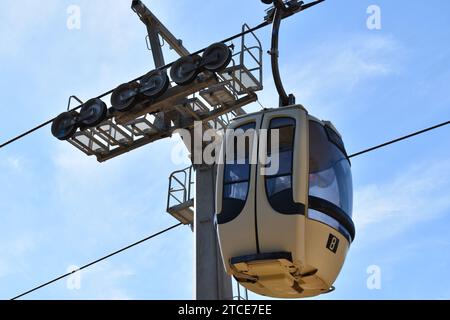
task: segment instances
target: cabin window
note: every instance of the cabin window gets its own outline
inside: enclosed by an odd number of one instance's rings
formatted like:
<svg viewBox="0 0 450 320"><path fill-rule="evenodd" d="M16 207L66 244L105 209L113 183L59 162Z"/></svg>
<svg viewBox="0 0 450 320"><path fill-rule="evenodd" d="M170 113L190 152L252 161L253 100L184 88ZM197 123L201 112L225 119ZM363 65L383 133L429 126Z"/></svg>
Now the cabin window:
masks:
<svg viewBox="0 0 450 320"><path fill-rule="evenodd" d="M350 163L346 154L344 145L341 139L331 128L325 127L321 124L315 121L310 121L310 137L309 208L308 214L309 218L326 224L340 232L350 241L354 240L355 232L354 224L351 219L352 215L353 197L352 177Z"/></svg>
<svg viewBox="0 0 450 320"><path fill-rule="evenodd" d="M267 166L273 166L277 158L279 165L278 170L270 175L266 175L265 180L266 191L269 202L274 210L283 214L304 214L303 206L294 202L293 195L293 189L292 176L293 172L294 148L296 121L292 118L275 118L270 123L267 142L267 156L270 162ZM276 150L272 150L272 136L274 130L278 130L279 140L279 148Z"/></svg>
<svg viewBox="0 0 450 320"><path fill-rule="evenodd" d="M323 199L337 206L350 217L352 216L353 194L352 179L350 163L345 152L341 138L338 139L342 142L336 143L337 135L331 136L324 126L314 121L310 121L310 164L309 187L309 195Z"/></svg>
<svg viewBox="0 0 450 320"><path fill-rule="evenodd" d="M233 220L241 213L245 206L249 191L251 168L251 157L256 124L254 123L249 123L235 129L234 135L229 136L226 142L226 154L224 170L223 186L223 211L218 217L218 223L225 223Z"/></svg>

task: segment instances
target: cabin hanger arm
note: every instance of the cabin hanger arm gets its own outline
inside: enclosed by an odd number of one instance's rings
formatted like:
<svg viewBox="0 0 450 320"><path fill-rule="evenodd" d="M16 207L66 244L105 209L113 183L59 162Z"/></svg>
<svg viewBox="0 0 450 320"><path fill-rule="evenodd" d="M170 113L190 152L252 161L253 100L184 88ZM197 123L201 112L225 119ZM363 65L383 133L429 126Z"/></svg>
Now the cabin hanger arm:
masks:
<svg viewBox="0 0 450 320"><path fill-rule="evenodd" d="M279 33L281 25L281 21L285 18L299 12L325 1L326 0L319 0L306 4L302 1L292 0L285 2L282 0L262 0L263 3L268 4L273 3L274 7L269 11L266 20L271 21L273 25L272 32L271 50L268 52L271 56L272 73L273 73L274 82L280 98L280 107L292 105L296 104L296 97L292 94L287 94L287 93L283 85L279 68Z"/></svg>

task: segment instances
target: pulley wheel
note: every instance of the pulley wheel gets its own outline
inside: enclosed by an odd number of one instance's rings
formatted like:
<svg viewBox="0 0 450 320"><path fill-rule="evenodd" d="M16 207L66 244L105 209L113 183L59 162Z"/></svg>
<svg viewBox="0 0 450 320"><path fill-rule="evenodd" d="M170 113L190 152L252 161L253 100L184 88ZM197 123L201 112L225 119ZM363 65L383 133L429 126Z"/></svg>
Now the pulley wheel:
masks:
<svg viewBox="0 0 450 320"><path fill-rule="evenodd" d="M204 53L202 63L203 68L209 71L213 72L217 72L222 70L228 66L231 61L232 57L232 53L229 47L222 43L216 43L207 48Z"/></svg>
<svg viewBox="0 0 450 320"><path fill-rule="evenodd" d="M82 126L87 127L94 127L100 124L106 118L107 112L107 105L100 99L91 99L83 105L80 111L79 121Z"/></svg>
<svg viewBox="0 0 450 320"><path fill-rule="evenodd" d="M136 81L132 83L128 83L120 85L119 87L115 89L111 96L111 104L114 110L120 112L124 112L128 111L132 109L137 98L139 91L139 85Z"/></svg>
<svg viewBox="0 0 450 320"><path fill-rule="evenodd" d="M155 99L159 97L166 92L170 84L169 78L166 72L163 72L159 70L156 70L149 73L143 77L140 81L140 92L147 97Z"/></svg>
<svg viewBox="0 0 450 320"><path fill-rule="evenodd" d="M78 112L65 112L60 115L53 121L51 129L53 136L62 141L67 140L72 137L75 133L78 127L77 122Z"/></svg>
<svg viewBox="0 0 450 320"><path fill-rule="evenodd" d="M194 81L200 71L199 66L199 62L200 58L198 57L187 56L181 58L175 62L172 66L171 71L171 77L173 81L179 85L186 85Z"/></svg>

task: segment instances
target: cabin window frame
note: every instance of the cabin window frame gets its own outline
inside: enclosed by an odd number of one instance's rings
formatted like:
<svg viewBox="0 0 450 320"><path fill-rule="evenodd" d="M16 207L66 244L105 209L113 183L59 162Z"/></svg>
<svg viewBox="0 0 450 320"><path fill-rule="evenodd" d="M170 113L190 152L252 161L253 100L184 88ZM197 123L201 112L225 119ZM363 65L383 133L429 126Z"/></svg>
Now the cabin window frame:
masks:
<svg viewBox="0 0 450 320"><path fill-rule="evenodd" d="M289 149L285 150L281 149L282 145L278 151L280 165L278 173L282 169L281 158L281 154L284 152L290 152L291 155L290 160L290 169L288 173L279 173L272 175L266 175L264 178L264 188L267 199L272 209L278 213L287 215L300 214L304 215L304 205L294 201L294 170L296 135L298 128L298 122L295 117L286 115L274 117L269 121L267 138L265 142L267 144L266 153L267 158L271 157L273 152L270 150L271 146L271 130L281 130L285 128L292 128ZM286 177L289 179L289 188L287 188L276 190L276 184L277 180ZM274 201L274 197L283 192L287 193L290 198L287 203L282 200L283 204ZM284 121L288 122L284 125L276 126L273 121ZM274 188L276 192L271 192L270 183L275 183ZM280 143L281 141L281 133L280 131Z"/></svg>
<svg viewBox="0 0 450 320"><path fill-rule="evenodd" d="M252 153L254 148L251 148L251 143L245 145L248 146L248 158L245 158L245 163L241 164L237 163L238 161L236 150L234 152L234 158L232 163L228 163L227 155L228 147L228 137L224 147L224 158L222 184L222 210L218 216L218 223L223 224L231 221L238 217L242 213L249 198L253 164L251 162L253 155ZM227 180L227 170L230 166L247 166L248 174L246 179L232 180L234 179ZM247 186L240 191L245 190L245 199L229 196L233 193L231 191L227 196L227 188L230 186L242 185L247 183ZM257 134L257 121L253 120L240 125L232 130L240 130L244 129L244 134L248 130L254 130L255 134ZM256 143L254 136L253 138L253 143ZM236 147L234 140L233 147ZM234 135L231 137L234 139Z"/></svg>
<svg viewBox="0 0 450 320"><path fill-rule="evenodd" d="M324 170L311 172L313 167L311 163L314 155L311 152L311 144L323 141L317 135L313 134L312 130L321 130L321 133L326 140L326 143L330 145L329 148L334 148L338 155L336 160L332 162L334 163L328 170L333 170L333 176L335 180L339 179L335 166L342 165L346 161L351 174L351 163L347 155L344 144L341 138L332 128L317 121L309 119L309 132L310 158L308 186L308 218L315 221L322 223L334 229L344 236L351 243L355 237L355 227L352 218L353 212L353 189L351 188L351 200L347 199L343 202L342 195L345 190L341 190L341 184L348 181L337 181L339 204L334 201L329 197L312 192L310 183L311 175L326 171ZM320 188L324 193L326 188ZM349 212L345 211L348 206Z"/></svg>

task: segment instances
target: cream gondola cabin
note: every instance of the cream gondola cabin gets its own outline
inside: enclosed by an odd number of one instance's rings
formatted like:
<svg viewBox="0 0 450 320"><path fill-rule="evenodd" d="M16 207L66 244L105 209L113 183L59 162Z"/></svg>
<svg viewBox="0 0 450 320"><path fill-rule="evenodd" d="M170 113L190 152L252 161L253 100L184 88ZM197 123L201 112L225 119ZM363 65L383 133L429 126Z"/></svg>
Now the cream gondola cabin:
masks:
<svg viewBox="0 0 450 320"><path fill-rule="evenodd" d="M249 290L262 295L280 298L300 298L316 296L330 291L342 267L351 243L355 236L355 228L352 219L352 186L351 165L340 135L331 123L320 121L312 116L301 106L290 106L246 115L236 119L230 125L223 140L218 168L216 200L216 222L221 252L226 271Z"/></svg>

